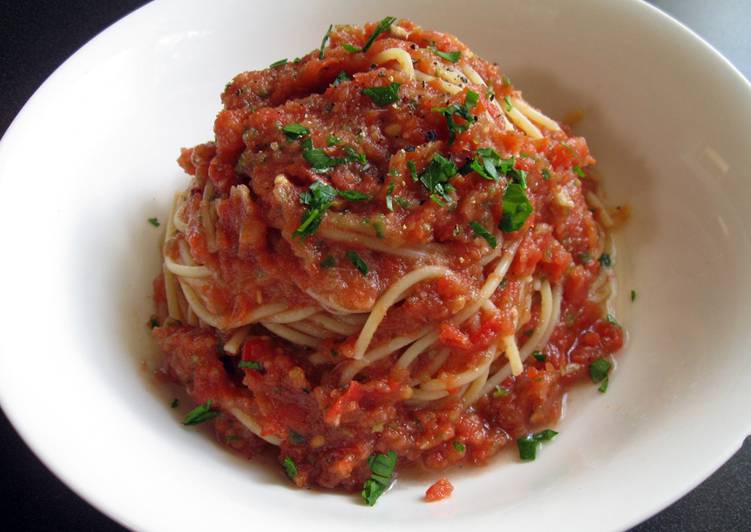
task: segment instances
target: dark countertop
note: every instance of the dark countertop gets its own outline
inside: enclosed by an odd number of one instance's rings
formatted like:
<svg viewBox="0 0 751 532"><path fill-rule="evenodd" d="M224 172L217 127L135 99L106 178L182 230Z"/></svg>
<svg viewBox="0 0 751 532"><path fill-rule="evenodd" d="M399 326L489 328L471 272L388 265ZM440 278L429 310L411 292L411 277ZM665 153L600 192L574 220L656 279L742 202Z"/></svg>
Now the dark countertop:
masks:
<svg viewBox="0 0 751 532"><path fill-rule="evenodd" d="M0 113L0 131L4 131L26 101L55 68L100 31L145 2L137 0L67 0L63 2L41 1L4 2L0 27L0 92L4 101ZM3 509L3 530L123 530L118 525L85 502L57 479L31 452L0 411L0 505ZM743 530L751 528L751 439L746 439L741 450L700 486L668 508L633 529L638 532L663 531ZM747 0L654 0L652 3L672 14L706 39L730 59L747 77L751 77L751 36L746 23L751 20L751 3Z"/></svg>

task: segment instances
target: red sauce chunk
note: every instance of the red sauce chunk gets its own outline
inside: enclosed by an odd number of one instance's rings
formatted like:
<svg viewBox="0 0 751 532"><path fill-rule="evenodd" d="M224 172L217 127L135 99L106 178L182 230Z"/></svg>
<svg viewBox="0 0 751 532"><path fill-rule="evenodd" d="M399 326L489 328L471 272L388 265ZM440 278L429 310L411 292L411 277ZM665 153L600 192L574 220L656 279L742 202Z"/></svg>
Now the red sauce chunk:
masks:
<svg viewBox="0 0 751 532"><path fill-rule="evenodd" d="M445 478L441 478L426 490L425 498L426 502L432 502L442 500L450 497L454 489L453 484Z"/></svg>

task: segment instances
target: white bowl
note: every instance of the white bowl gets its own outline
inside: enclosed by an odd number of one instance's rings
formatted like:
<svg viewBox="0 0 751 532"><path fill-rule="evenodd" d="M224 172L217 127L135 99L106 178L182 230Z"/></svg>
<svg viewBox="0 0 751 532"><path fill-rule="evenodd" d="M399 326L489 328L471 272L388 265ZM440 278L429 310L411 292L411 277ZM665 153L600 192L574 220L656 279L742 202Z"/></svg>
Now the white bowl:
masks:
<svg viewBox="0 0 751 532"><path fill-rule="evenodd" d="M58 69L30 100L1 141L0 154L3 301L0 344L0 397L4 411L36 454L73 489L115 519L133 528L194 530L266 525L315 530L381 530L392 525L434 532L472 526L502 524L507 529L555 529L564 525L581 531L623 528L647 517L695 486L737 449L751 426L750 281L750 245L751 91L747 82L716 52L680 24L642 2L585 0L574 2L510 0L503 2L291 2L279 0L272 3L160 1L142 8L98 36ZM374 21L386 15L412 18L423 26L455 33L480 54L499 62L531 101L556 118L581 108L585 116L575 129L589 139L612 202L631 204L634 216L621 235L619 258L622 291L638 290L637 302L621 302L631 339L606 396L586 385L573 392L559 438L533 463L517 463L511 450L487 467L448 472L457 489L449 500L431 505L420 501L429 479L406 478L373 509L359 504L354 496L293 489L275 470L236 458L205 435L180 425L141 363L154 350L145 326L151 311L150 282L158 268L158 231L145 221L152 216L165 217L171 193L186 182L174 161L180 147L208 140L222 87L234 74L317 48L328 23Z"/></svg>

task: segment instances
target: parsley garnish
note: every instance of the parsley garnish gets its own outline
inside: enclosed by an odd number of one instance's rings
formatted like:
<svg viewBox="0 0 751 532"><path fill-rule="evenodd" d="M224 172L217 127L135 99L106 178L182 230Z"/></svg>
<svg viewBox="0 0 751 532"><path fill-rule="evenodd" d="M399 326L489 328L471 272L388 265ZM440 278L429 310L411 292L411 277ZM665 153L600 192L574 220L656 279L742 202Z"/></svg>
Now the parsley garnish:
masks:
<svg viewBox="0 0 751 532"><path fill-rule="evenodd" d="M327 209L328 209L336 196L336 189L321 181L316 181L312 183L307 191L300 194L300 202L307 207L302 217L300 224L293 234L298 237L305 238L315 232L319 226Z"/></svg>
<svg viewBox="0 0 751 532"><path fill-rule="evenodd" d="M373 229L376 234L377 238L382 239L384 238L384 232L382 224L378 221L373 221L372 224Z"/></svg>
<svg viewBox="0 0 751 532"><path fill-rule="evenodd" d="M409 171L413 181L418 182L418 178L415 161L411 160L407 162L407 167Z"/></svg>
<svg viewBox="0 0 751 532"><path fill-rule="evenodd" d="M194 408L194 409L187 413L183 421L183 425L194 425L202 423L211 419L219 415L220 412L211 409L212 401L208 400L207 402Z"/></svg>
<svg viewBox="0 0 751 532"><path fill-rule="evenodd" d="M413 162L409 160L408 165L413 178L417 177L431 195L432 200L441 205L439 197L450 202L451 198L447 194L454 189L449 183L450 178L456 175L457 169L454 163L437 152L431 160L431 161L422 173L417 176Z"/></svg>
<svg viewBox="0 0 751 532"><path fill-rule="evenodd" d="M546 429L537 433L525 436L517 440L520 459L524 461L530 461L535 460L540 443L551 440L559 433L550 429Z"/></svg>
<svg viewBox="0 0 751 532"><path fill-rule="evenodd" d="M270 64L269 68L276 68L284 65L288 63L288 59L286 58L273 62L274 63Z"/></svg>
<svg viewBox="0 0 751 532"><path fill-rule="evenodd" d="M502 78L502 84L506 86L510 86L512 83L510 77L506 76L508 75L503 75Z"/></svg>
<svg viewBox="0 0 751 532"><path fill-rule="evenodd" d="M322 149L314 148L311 139L308 137L302 141L303 154L303 158L309 163L313 170L319 173L325 172L340 164L346 164L352 162L358 162L363 165L368 162L364 154L359 152L351 146L344 146L343 150L347 154L343 157L331 157L325 153Z"/></svg>
<svg viewBox="0 0 751 532"><path fill-rule="evenodd" d="M392 196L395 185L395 183L394 182L390 182L387 188L387 191L385 199L386 206L388 210L393 212L393 200Z"/></svg>
<svg viewBox="0 0 751 532"><path fill-rule="evenodd" d="M632 302L636 300L637 294L637 292L636 291L632 289L630 292L630 299Z"/></svg>
<svg viewBox="0 0 751 532"><path fill-rule="evenodd" d="M362 48L346 43L342 45L345 50L351 53L366 52L380 34L388 30L392 24L396 21L396 17L386 17L380 21L371 35L370 35L365 44Z"/></svg>
<svg viewBox="0 0 751 532"><path fill-rule="evenodd" d="M598 386L598 390L600 393L604 393L607 391L609 384L609 377L606 377L601 383L599 387Z"/></svg>
<svg viewBox="0 0 751 532"><path fill-rule="evenodd" d="M342 141L336 135L332 134L330 134L327 139L327 146L331 147L336 145L340 143Z"/></svg>
<svg viewBox="0 0 751 532"><path fill-rule="evenodd" d="M612 314L608 313L606 317L607 322L618 327L622 327L621 326L614 316Z"/></svg>
<svg viewBox="0 0 751 532"><path fill-rule="evenodd" d="M460 59L461 55L461 51L445 52L441 51L436 48L436 46L431 44L429 48L434 54L450 62L455 63Z"/></svg>
<svg viewBox="0 0 751 532"><path fill-rule="evenodd" d="M359 47L355 46L348 43L343 43L342 46L345 50L351 53L357 53L363 50Z"/></svg>
<svg viewBox="0 0 751 532"><path fill-rule="evenodd" d="M402 197L398 196L394 198L394 199L398 205L402 208L408 211L411 207L411 203L406 199Z"/></svg>
<svg viewBox="0 0 751 532"><path fill-rule="evenodd" d="M282 130L286 137L292 140L299 139L306 136L310 134L310 130L306 127L296 123L292 123L284 126Z"/></svg>
<svg viewBox="0 0 751 532"><path fill-rule="evenodd" d="M369 270L368 266L359 255L358 253L352 250L346 251L346 256L352 263L363 275L367 275Z"/></svg>
<svg viewBox="0 0 751 532"><path fill-rule="evenodd" d="M322 259L320 263L319 263L322 268L326 268L327 269L333 267L336 263L335 259L332 255L328 255Z"/></svg>
<svg viewBox="0 0 751 532"><path fill-rule="evenodd" d="M586 174L584 172L579 165L574 165L572 169L576 175L577 174L580 177L584 178Z"/></svg>
<svg viewBox="0 0 751 532"><path fill-rule="evenodd" d="M439 113L445 117L449 131L449 143L453 143L457 134L468 130L470 126L476 122L476 117L472 115L470 111L477 103L479 98L478 94L472 91L467 91L464 104L460 105L455 103L446 107L441 107L433 108L432 111ZM464 120L464 124L458 124L455 119L454 115L457 115Z"/></svg>
<svg viewBox="0 0 751 532"><path fill-rule="evenodd" d="M352 201L367 201L371 199L371 196L367 194L354 190L348 190L346 191L338 190L337 193L342 198Z"/></svg>
<svg viewBox="0 0 751 532"><path fill-rule="evenodd" d="M293 430L290 430L289 435L289 441L293 443L293 444L300 445L304 444L306 441L305 437L302 435Z"/></svg>
<svg viewBox="0 0 751 532"><path fill-rule="evenodd" d="M458 452L463 453L466 451L466 447L463 443L456 441L452 443L453 448Z"/></svg>
<svg viewBox="0 0 751 532"><path fill-rule="evenodd" d="M388 85L380 87L373 87L362 89L361 93L367 96L378 106L383 107L398 101L398 91L401 84L399 83L393 82Z"/></svg>
<svg viewBox="0 0 751 532"><path fill-rule="evenodd" d="M541 362L545 362L547 358L547 356L539 351L535 351L531 354L536 360Z"/></svg>
<svg viewBox="0 0 751 532"><path fill-rule="evenodd" d="M348 75L346 71L341 71L337 76L332 83L332 86L337 86L343 82L347 81L351 81L351 77Z"/></svg>
<svg viewBox="0 0 751 532"><path fill-rule="evenodd" d="M609 254L605 253L603 253L598 260L603 267L610 267L612 264L612 260Z"/></svg>
<svg viewBox="0 0 751 532"><path fill-rule="evenodd" d="M243 360L238 363L238 368L255 370L260 372L264 372L265 370L264 366L262 362L251 360Z"/></svg>
<svg viewBox="0 0 751 532"><path fill-rule="evenodd" d="M148 223L155 227L159 227L160 225L160 223L156 217L152 217L154 218L148 218Z"/></svg>
<svg viewBox="0 0 751 532"><path fill-rule="evenodd" d="M365 503L369 506L373 506L377 500L388 488L391 483L393 474L397 461L397 456L394 451L390 451L386 454L375 454L370 456L368 460L368 464L371 470L371 477L365 481L361 495Z"/></svg>
<svg viewBox="0 0 751 532"><path fill-rule="evenodd" d="M547 168L543 168L545 169L542 169L541 174L545 180L549 180L551 176L550 172Z"/></svg>
<svg viewBox="0 0 751 532"><path fill-rule="evenodd" d="M509 391L505 388L500 386L501 385L497 385L494 390L493 392L493 396L497 398L505 397L509 395Z"/></svg>
<svg viewBox="0 0 751 532"><path fill-rule="evenodd" d="M608 378L608 374L612 366L612 365L607 359L603 358L598 358L592 362L589 367L589 373L593 383L598 383Z"/></svg>
<svg viewBox="0 0 751 532"><path fill-rule="evenodd" d="M346 156L337 160L341 163L344 164L351 162L357 162L363 165L367 164L367 159L364 153L359 152L351 146L344 146L343 151L345 152Z"/></svg>
<svg viewBox="0 0 751 532"><path fill-rule="evenodd" d="M290 479L294 479L298 474L298 470L296 465L293 459L289 457L285 457L282 463L283 469L284 467L285 472Z"/></svg>
<svg viewBox="0 0 751 532"><path fill-rule="evenodd" d="M321 44L319 52L319 60L325 59L324 58L324 48L326 44L329 39L329 35L334 25L330 25L323 38Z"/></svg>
<svg viewBox="0 0 751 532"><path fill-rule="evenodd" d="M513 108L511 100L509 96L504 96L503 101L504 99L506 113L507 112L511 112L512 108Z"/></svg>
<svg viewBox="0 0 751 532"><path fill-rule="evenodd" d="M469 164L469 168L488 180L498 181L501 175L508 176L526 186L526 171L515 169L515 159L514 155L504 160L493 148L480 148L477 150L478 158L472 159Z"/></svg>
<svg viewBox="0 0 751 532"><path fill-rule="evenodd" d="M480 223L476 221L471 221L469 225L475 235L484 238L488 244L491 248L495 248L497 245L497 240L495 236L489 231Z"/></svg>
<svg viewBox="0 0 751 532"><path fill-rule="evenodd" d="M502 203L503 207L503 214L498 227L505 232L511 232L519 230L524 224L526 220L533 210L532 205L527 197L523 186L518 183L509 183L504 192Z"/></svg>

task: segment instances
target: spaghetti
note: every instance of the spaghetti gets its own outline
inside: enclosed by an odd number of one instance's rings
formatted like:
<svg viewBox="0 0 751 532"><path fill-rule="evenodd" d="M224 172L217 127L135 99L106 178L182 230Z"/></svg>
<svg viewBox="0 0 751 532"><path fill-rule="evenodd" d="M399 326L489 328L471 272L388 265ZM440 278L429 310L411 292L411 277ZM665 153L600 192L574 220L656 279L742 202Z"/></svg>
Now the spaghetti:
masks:
<svg viewBox="0 0 751 532"><path fill-rule="evenodd" d="M162 273L154 283L158 325L153 332L164 354L164 371L185 388L204 415L220 441L248 456L272 446L294 484L362 490L369 505L384 488L374 476L373 463L417 462L437 470L460 462L482 464L508 443L558 419L567 386L587 375L589 365L618 351L624 334L611 313L615 284L611 230L616 220L598 195L597 181L587 176L594 161L584 140L528 103L497 67L478 57L456 38L388 17L376 25L330 27L320 49L293 61L278 62L265 70L241 73L226 86L215 125L215 140L183 151L178 162L192 177L186 190L177 194L165 230Z"/></svg>

